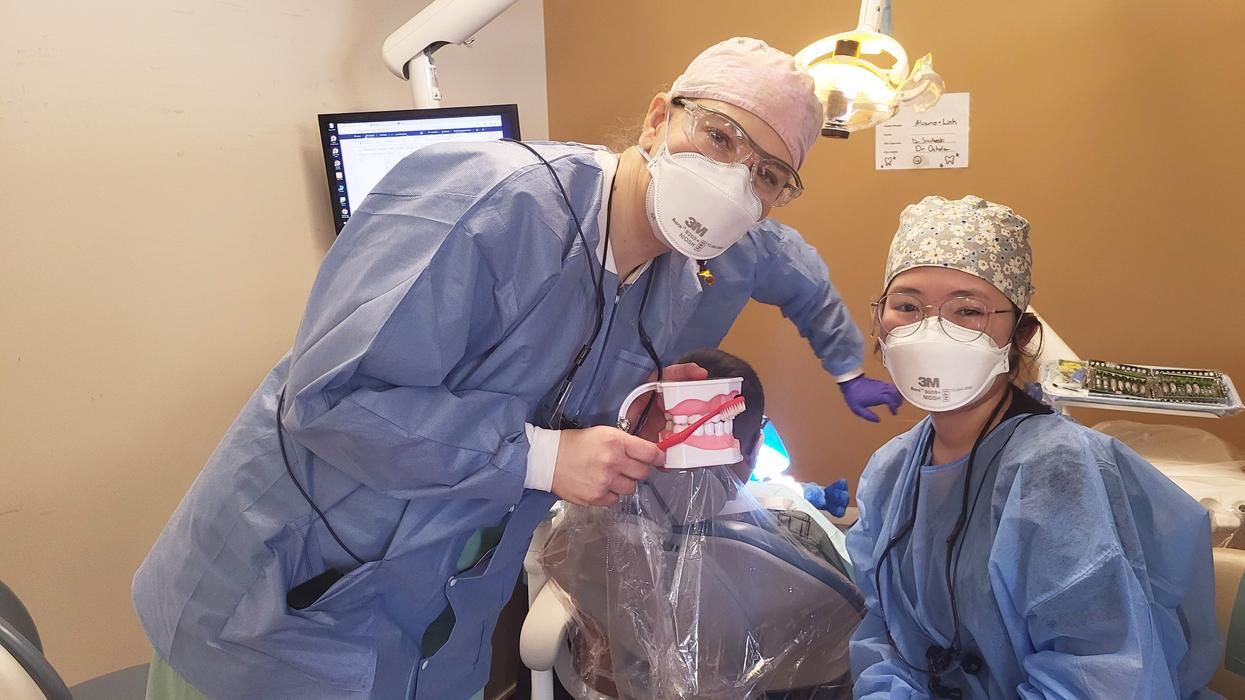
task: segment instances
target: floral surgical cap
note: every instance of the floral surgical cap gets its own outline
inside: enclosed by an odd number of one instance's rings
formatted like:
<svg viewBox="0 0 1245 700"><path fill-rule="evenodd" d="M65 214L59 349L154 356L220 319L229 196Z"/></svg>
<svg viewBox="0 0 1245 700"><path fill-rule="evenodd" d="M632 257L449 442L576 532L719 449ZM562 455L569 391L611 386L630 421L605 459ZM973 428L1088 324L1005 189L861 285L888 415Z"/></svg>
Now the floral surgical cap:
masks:
<svg viewBox="0 0 1245 700"><path fill-rule="evenodd" d="M1031 284L1032 260L1028 221L1007 207L970 195L958 201L932 195L904 209L888 257L884 290L901 272L918 267L941 267L958 270L984 279L1005 295L1022 311L1026 310L1035 290Z"/></svg>

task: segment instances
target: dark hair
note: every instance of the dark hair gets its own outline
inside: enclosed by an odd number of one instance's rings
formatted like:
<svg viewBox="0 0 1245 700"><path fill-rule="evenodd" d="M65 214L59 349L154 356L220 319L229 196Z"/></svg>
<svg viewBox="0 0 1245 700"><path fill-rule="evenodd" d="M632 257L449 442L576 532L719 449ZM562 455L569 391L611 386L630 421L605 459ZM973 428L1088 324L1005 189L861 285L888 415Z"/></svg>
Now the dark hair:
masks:
<svg viewBox="0 0 1245 700"><path fill-rule="evenodd" d="M753 454L757 446L765 404L763 386L756 372L747 362L736 356L716 348L707 348L690 352L679 358L678 363L694 363L708 371L710 378L740 377L743 381L741 391L745 401L745 411L734 419L733 434L740 443L741 451L746 458Z"/></svg>
<svg viewBox="0 0 1245 700"><path fill-rule="evenodd" d="M1032 313L1026 311L1020 314L1018 322L1013 334L1013 342L1009 357L1009 363L1011 370L1009 375L1012 381L1022 386L1029 381L1036 381L1039 369L1036 363L1044 341L1044 331L1040 320ZM1031 353L1026 350L1029 343L1035 337L1039 338L1035 350Z"/></svg>

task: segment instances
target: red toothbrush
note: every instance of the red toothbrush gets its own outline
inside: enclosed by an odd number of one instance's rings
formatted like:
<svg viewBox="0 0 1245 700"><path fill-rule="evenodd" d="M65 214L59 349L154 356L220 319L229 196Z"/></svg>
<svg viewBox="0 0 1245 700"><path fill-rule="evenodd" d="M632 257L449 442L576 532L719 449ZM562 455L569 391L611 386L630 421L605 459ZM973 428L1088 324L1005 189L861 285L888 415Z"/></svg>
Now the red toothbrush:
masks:
<svg viewBox="0 0 1245 700"><path fill-rule="evenodd" d="M739 396L726 402L704 415L698 420L679 432L671 434L657 443L659 449L666 450L685 441L693 435L695 431L717 415L724 414L728 418L733 418L745 411L745 401L743 396Z"/></svg>

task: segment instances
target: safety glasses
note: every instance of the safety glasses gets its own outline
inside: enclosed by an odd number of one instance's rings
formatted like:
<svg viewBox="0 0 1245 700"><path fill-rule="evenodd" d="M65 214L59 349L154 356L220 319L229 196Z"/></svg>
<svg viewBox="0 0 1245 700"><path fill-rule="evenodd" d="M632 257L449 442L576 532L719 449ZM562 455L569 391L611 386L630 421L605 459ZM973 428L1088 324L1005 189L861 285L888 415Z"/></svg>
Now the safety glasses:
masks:
<svg viewBox="0 0 1245 700"><path fill-rule="evenodd" d="M774 207L785 206L803 193L804 189L798 174L790 165L760 149L740 125L724 113L682 98L676 98L672 103L687 110L689 118L683 121L685 134L700 154L722 164L744 164L750 168L753 189L764 204Z"/></svg>

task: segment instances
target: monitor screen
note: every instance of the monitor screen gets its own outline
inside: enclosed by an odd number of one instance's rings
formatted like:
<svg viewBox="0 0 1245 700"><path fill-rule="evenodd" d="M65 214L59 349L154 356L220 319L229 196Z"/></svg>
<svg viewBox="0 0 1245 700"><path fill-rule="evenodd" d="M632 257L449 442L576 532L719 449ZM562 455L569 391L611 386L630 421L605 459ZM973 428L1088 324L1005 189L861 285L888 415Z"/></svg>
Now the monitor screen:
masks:
<svg viewBox="0 0 1245 700"><path fill-rule="evenodd" d="M387 172L404 157L426 145L454 141L484 141L505 138L521 139L516 104L487 106L326 114L317 115L336 230L340 233L351 214Z"/></svg>

